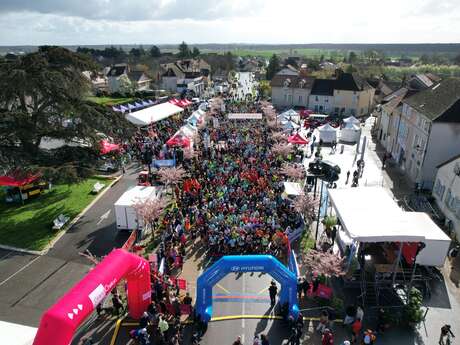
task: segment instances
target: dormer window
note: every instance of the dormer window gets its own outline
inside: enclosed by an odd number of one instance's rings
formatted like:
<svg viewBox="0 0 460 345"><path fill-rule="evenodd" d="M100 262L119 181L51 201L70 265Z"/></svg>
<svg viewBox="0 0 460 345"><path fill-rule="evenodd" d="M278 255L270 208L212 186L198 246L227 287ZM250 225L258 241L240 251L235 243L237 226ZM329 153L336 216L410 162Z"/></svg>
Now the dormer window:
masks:
<svg viewBox="0 0 460 345"><path fill-rule="evenodd" d="M288 77L284 82L284 87L287 88L290 86L291 82L291 81Z"/></svg>

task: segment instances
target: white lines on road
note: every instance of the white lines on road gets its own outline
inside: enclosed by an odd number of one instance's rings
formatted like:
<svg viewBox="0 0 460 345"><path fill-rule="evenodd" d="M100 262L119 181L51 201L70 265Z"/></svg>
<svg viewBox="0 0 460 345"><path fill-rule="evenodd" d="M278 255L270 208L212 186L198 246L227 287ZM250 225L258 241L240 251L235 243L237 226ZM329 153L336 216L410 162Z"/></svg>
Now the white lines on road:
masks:
<svg viewBox="0 0 460 345"><path fill-rule="evenodd" d="M42 256L38 256L25 265L20 269L1 282L0 281L0 286L4 285L7 282L19 273L25 269L32 264Z"/></svg>
<svg viewBox="0 0 460 345"><path fill-rule="evenodd" d="M109 216L111 212L110 208L108 211L101 215L99 221L98 220L97 225L100 225L104 220L108 219Z"/></svg>

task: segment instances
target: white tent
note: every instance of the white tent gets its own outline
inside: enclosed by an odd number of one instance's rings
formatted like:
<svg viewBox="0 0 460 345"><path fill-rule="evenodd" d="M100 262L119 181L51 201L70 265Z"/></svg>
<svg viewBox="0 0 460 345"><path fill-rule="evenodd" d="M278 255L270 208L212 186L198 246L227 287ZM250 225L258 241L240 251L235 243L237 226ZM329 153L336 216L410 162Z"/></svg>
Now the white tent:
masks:
<svg viewBox="0 0 460 345"><path fill-rule="evenodd" d="M328 190L331 203L345 232L344 237L356 242L366 243L387 242L423 242L426 247L418 254L416 263L428 266L443 266L450 244L450 239L426 214L418 212L406 212L401 209L384 188L380 187L359 187L361 188L332 189ZM343 236L340 231L339 237Z"/></svg>
<svg viewBox="0 0 460 345"><path fill-rule="evenodd" d="M361 127L351 122L349 122L341 129L340 133L340 137L341 141L353 143L358 142L360 137L361 131Z"/></svg>
<svg viewBox="0 0 460 345"><path fill-rule="evenodd" d="M332 143L333 141L337 141L337 130L329 124L328 123L324 125L319 127L318 128L319 136L319 140L321 140L325 143Z"/></svg>
<svg viewBox="0 0 460 345"><path fill-rule="evenodd" d="M282 121L283 128L286 132L287 131L294 129L300 128L300 126L294 122L292 121Z"/></svg>
<svg viewBox="0 0 460 345"><path fill-rule="evenodd" d="M304 193L302 187L303 186L299 183L291 182L283 182L284 188L283 196L288 197L290 196L293 197L301 195L305 194Z"/></svg>
<svg viewBox="0 0 460 345"><path fill-rule="evenodd" d="M350 123L359 125L360 123L360 121L356 118L354 116L350 116L350 117L344 119L343 122L347 124Z"/></svg>
<svg viewBox="0 0 460 345"><path fill-rule="evenodd" d="M289 110L288 110L280 114L280 116L288 117L293 116L299 116L299 115L295 110L291 109Z"/></svg>
<svg viewBox="0 0 460 345"><path fill-rule="evenodd" d="M146 126L152 123L154 123L179 113L183 111L183 108L172 104L168 102L160 104L147 108L138 111L125 114L127 120L135 125L140 126Z"/></svg>
<svg viewBox="0 0 460 345"><path fill-rule="evenodd" d="M0 335L1 333L0 339L2 344L19 345L32 345L37 332L37 328L22 325L3 321L0 321Z"/></svg>
<svg viewBox="0 0 460 345"><path fill-rule="evenodd" d="M196 136L198 129L190 124L185 124L187 125L182 126L179 131L189 138L192 138Z"/></svg>

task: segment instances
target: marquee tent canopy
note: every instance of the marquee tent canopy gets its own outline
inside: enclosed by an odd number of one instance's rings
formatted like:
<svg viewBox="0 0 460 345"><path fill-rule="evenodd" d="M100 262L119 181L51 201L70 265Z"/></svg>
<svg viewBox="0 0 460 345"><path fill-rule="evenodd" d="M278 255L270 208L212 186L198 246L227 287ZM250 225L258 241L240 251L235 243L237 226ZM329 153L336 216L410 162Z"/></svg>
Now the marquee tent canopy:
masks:
<svg viewBox="0 0 460 345"><path fill-rule="evenodd" d="M340 139L345 142L357 142L359 139L361 131L361 127L358 125L351 122L349 122L341 129L340 134Z"/></svg>
<svg viewBox="0 0 460 345"><path fill-rule="evenodd" d="M0 186L21 187L23 186L31 183L38 179L41 175L40 174L36 174L34 175L30 175L26 177L18 178L20 177L10 176L0 176Z"/></svg>
<svg viewBox="0 0 460 345"><path fill-rule="evenodd" d="M294 122L292 121L283 121L282 123L284 130L290 130L299 128L301 127Z"/></svg>
<svg viewBox="0 0 460 345"><path fill-rule="evenodd" d="M337 130L328 123L324 124L326 125L321 126L318 128L319 134L319 139L323 141L325 143L330 143L334 141L337 141Z"/></svg>
<svg viewBox="0 0 460 345"><path fill-rule="evenodd" d="M111 143L106 140L101 140L100 145L101 145L100 154L104 155L113 151L117 151L120 150L120 145Z"/></svg>
<svg viewBox="0 0 460 345"><path fill-rule="evenodd" d="M356 118L353 116L351 116L346 118L342 121L347 124L350 123L359 125L360 123L360 121Z"/></svg>
<svg viewBox="0 0 460 345"><path fill-rule="evenodd" d="M328 189L331 203L347 236L353 241L365 243L389 242L402 243L423 242L426 246L417 257L417 264L432 266L439 266L443 265L450 243L450 238L433 222L429 216L421 212L404 212L383 187L360 187L358 188L334 189Z"/></svg>
<svg viewBox="0 0 460 345"><path fill-rule="evenodd" d="M288 117L293 116L291 117L295 116L299 116L299 115L295 110L291 109L288 110L280 114L280 116Z"/></svg>
<svg viewBox="0 0 460 345"><path fill-rule="evenodd" d="M191 144L191 139L184 135L180 133L176 133L174 136L169 139L166 143L168 146L172 146L189 147Z"/></svg>
<svg viewBox="0 0 460 345"><path fill-rule="evenodd" d="M135 125L140 126L146 126L152 123L154 123L179 113L183 111L183 108L172 104L168 102L160 104L151 107L140 110L136 112L126 114L126 119Z"/></svg>
<svg viewBox="0 0 460 345"><path fill-rule="evenodd" d="M289 143L301 145L305 145L309 143L309 140L303 137L300 133L297 133L289 137L288 140Z"/></svg>

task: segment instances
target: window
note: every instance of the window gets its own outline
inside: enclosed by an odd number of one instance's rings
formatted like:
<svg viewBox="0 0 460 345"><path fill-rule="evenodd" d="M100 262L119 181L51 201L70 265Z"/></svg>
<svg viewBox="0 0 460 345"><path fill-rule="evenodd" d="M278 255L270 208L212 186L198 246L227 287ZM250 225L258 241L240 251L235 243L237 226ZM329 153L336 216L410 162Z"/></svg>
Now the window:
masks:
<svg viewBox="0 0 460 345"><path fill-rule="evenodd" d="M302 103L302 96L299 96L298 98L298 102L301 103Z"/></svg>
<svg viewBox="0 0 460 345"><path fill-rule="evenodd" d="M361 108L360 113L362 116L364 113L364 108Z"/></svg>
<svg viewBox="0 0 460 345"><path fill-rule="evenodd" d="M319 100L318 96L315 96L315 101L318 102Z"/></svg>
<svg viewBox="0 0 460 345"><path fill-rule="evenodd" d="M451 192L451 191L450 187L447 191L446 197L445 200L445 204L447 207L447 208L451 209L453 201L454 201L454 198Z"/></svg>
<svg viewBox="0 0 460 345"><path fill-rule="evenodd" d="M328 99L329 98L325 97L324 102L327 103L328 103Z"/></svg>
<svg viewBox="0 0 460 345"><path fill-rule="evenodd" d="M433 189L435 194L439 197L440 200L444 199L443 198L444 193L445 189L445 185L444 187L439 179L437 179L435 183L435 185Z"/></svg>

